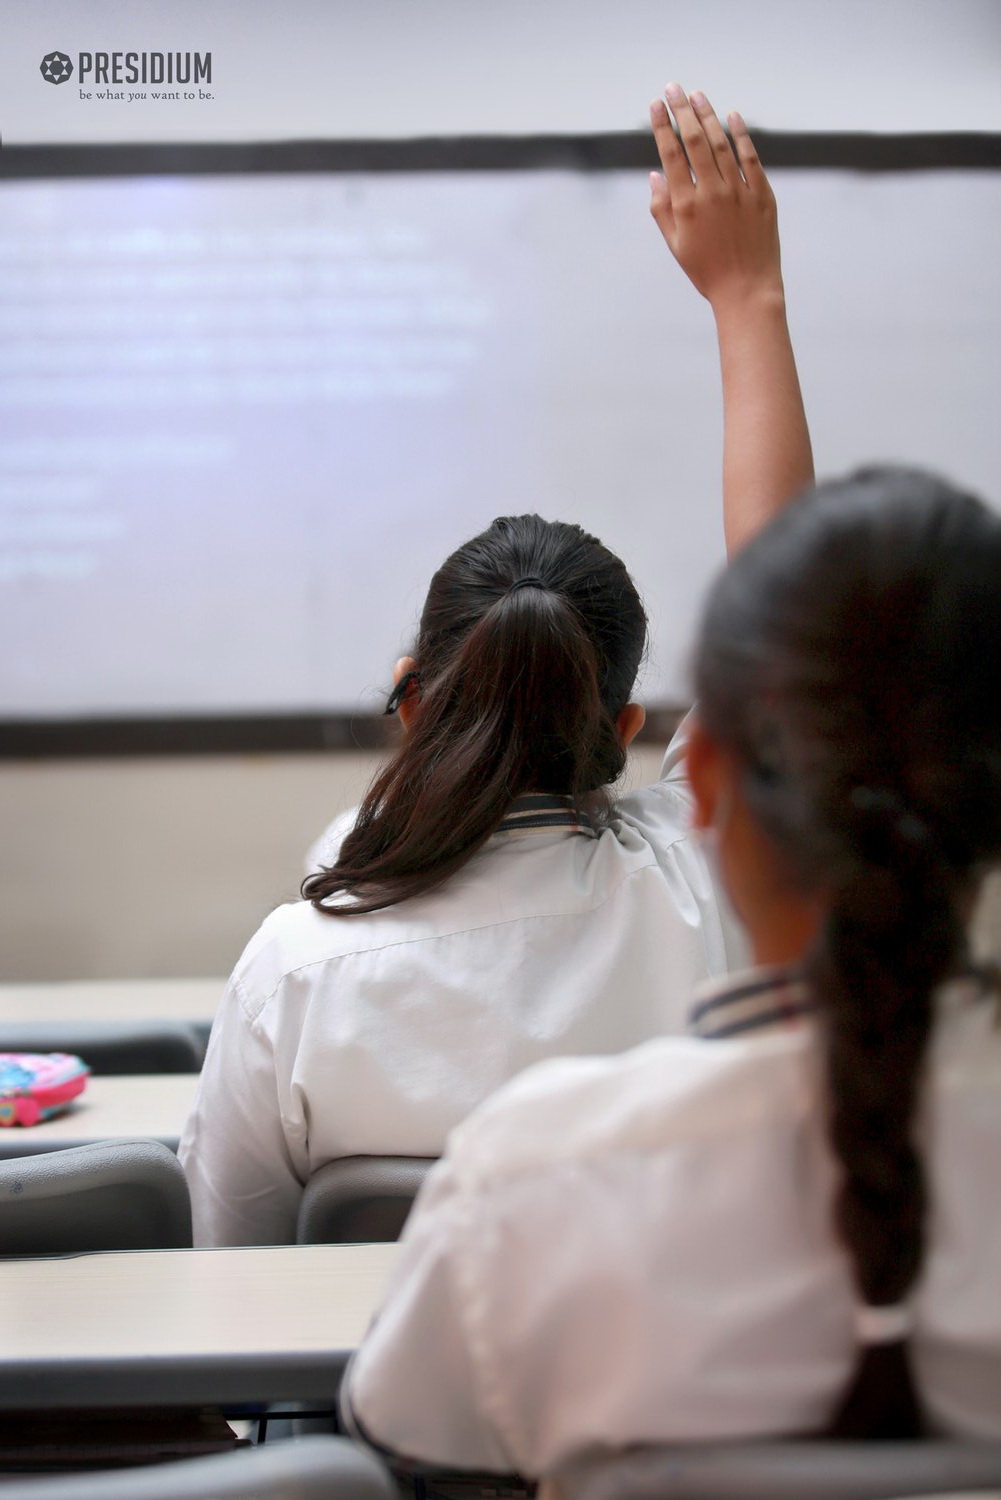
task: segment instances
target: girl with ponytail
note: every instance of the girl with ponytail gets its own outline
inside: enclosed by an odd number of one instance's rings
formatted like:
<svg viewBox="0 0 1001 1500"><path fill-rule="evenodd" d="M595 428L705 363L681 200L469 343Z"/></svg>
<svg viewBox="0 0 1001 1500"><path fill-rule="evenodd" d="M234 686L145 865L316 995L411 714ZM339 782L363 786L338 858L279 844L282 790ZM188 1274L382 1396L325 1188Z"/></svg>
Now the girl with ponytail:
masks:
<svg viewBox="0 0 1001 1500"><path fill-rule="evenodd" d="M617 1058L555 1060L517 1078L454 1132L409 1221L389 1300L350 1368L346 1392L354 1428L384 1448L432 1464L550 1476L597 1446L803 1434L884 1440L938 1434L1001 1439L1001 1044L996 977L972 967L964 938L984 874L1001 863L1001 516L948 484L914 470L874 469L822 487L783 513L736 557L711 592L695 657L698 716L687 750L698 825L711 834L724 882L749 933L756 967L700 987L691 1010L691 1037L662 1037Z"/></svg>
<svg viewBox="0 0 1001 1500"><path fill-rule="evenodd" d="M744 956L743 939L721 909L708 869L690 834L691 798L683 767L684 729L670 749L658 784L615 801L612 790L644 711L630 699L645 643L645 614L623 563L578 526L529 515L504 517L450 555L432 580L412 655L399 662L390 706L403 720L402 743L302 890L305 900L274 911L247 947L223 997L181 1151L191 1190L196 1244L262 1243L292 1240L301 1192L310 1175L333 1158L356 1154L437 1156L449 1130L488 1094L532 1062L561 1054L609 1054L683 1026L688 991L702 977L723 974ZM718 331L724 391L724 523L733 549L812 477L810 447L786 322L773 197L741 120L731 116L734 151L704 96L672 97L684 150L661 105L653 125L665 173L653 181L652 213L676 259L712 307Z"/></svg>
<svg viewBox="0 0 1001 1500"><path fill-rule="evenodd" d="M645 645L647 617L622 561L577 526L529 515L503 518L452 554L433 577L422 615L415 657L402 658L389 708L399 711L407 731L401 749L374 783L331 865L303 881L303 894L326 914L353 919L435 889L471 858L526 795L549 799L538 815L559 816L569 807L592 828L608 826L612 804L608 789L625 768L625 749L642 722L642 708L629 700Z"/></svg>

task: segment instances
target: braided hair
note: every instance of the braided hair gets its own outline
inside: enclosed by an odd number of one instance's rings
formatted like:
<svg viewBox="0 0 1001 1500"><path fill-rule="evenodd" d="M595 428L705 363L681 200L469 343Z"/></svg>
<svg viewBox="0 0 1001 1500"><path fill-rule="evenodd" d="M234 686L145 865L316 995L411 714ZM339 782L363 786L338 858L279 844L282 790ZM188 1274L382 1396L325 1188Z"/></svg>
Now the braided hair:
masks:
<svg viewBox="0 0 1001 1500"><path fill-rule="evenodd" d="M1001 631L1001 520L979 501L922 472L883 467L823 486L791 508L735 559L710 596L695 665L700 716L710 737L736 754L747 804L796 888L823 895L826 915L805 967L822 1017L825 1043L829 1139L840 1169L834 1215L862 1304L891 1307L906 1297L921 1270L929 1194L914 1129L937 986L964 965L966 918L981 876L1001 855L1001 699L997 670ZM906 1437L920 1431L920 1414L903 1341L863 1349L831 1425L837 1436Z"/></svg>

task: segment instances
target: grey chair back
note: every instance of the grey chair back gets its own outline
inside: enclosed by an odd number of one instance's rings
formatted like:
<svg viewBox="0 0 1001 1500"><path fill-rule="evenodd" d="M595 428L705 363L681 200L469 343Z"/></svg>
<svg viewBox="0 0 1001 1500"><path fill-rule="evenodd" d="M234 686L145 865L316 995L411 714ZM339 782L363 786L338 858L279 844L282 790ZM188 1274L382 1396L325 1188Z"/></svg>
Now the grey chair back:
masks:
<svg viewBox="0 0 1001 1500"><path fill-rule="evenodd" d="M44 1479L20 1480L1 1486L6 1500L399 1500L398 1492L382 1463L373 1455L341 1437L306 1437L295 1441L136 1468L75 1474Z"/></svg>
<svg viewBox="0 0 1001 1500"><path fill-rule="evenodd" d="M297 1243L357 1243L390 1242L398 1239L415 1196L436 1158L408 1157L353 1156L334 1160L318 1170L307 1183L300 1205L297 1227Z"/></svg>
<svg viewBox="0 0 1001 1500"><path fill-rule="evenodd" d="M1001 1442L933 1441L886 1443L799 1441L795 1442L740 1442L642 1447L581 1462L555 1478L548 1493L562 1500L891 1500L914 1496L1001 1495Z"/></svg>
<svg viewBox="0 0 1001 1500"><path fill-rule="evenodd" d="M176 1156L165 1146L150 1140L125 1138L0 1161L0 1257L49 1255L108 1250L190 1248L192 1243L191 1209L186 1179Z"/></svg>
<svg viewBox="0 0 1001 1500"><path fill-rule="evenodd" d="M196 1024L168 1021L80 1021L0 1022L0 1051L21 1052L66 1052L80 1056L95 1076L149 1073L170 1074L199 1073L204 1057L206 1040Z"/></svg>

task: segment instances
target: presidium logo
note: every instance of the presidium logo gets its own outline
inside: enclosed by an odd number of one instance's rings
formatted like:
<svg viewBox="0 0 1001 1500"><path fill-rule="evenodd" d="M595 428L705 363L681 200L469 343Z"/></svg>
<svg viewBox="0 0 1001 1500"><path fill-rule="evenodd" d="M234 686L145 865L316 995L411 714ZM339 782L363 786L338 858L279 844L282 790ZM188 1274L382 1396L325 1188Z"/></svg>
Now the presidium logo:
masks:
<svg viewBox="0 0 1001 1500"><path fill-rule="evenodd" d="M70 78L73 72L73 63L67 55L58 51L54 51L45 55L41 62L40 69L42 76L51 84L62 84Z"/></svg>
<svg viewBox="0 0 1001 1500"><path fill-rule="evenodd" d="M79 83L93 85L126 84L195 84L212 82L212 54L192 52L98 52L78 53L76 70ZM40 65L41 76L51 85L64 84L74 73L74 63L68 55L60 51L52 51L44 56Z"/></svg>

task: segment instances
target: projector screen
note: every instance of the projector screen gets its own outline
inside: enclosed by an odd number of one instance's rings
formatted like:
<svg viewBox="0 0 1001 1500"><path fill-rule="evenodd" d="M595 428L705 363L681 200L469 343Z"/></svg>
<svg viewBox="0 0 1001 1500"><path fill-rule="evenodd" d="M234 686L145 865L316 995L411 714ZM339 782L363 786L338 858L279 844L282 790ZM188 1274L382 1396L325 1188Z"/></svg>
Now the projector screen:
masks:
<svg viewBox="0 0 1001 1500"><path fill-rule="evenodd" d="M714 329L708 309L674 265L648 215L644 171L517 171L309 173L16 180L0 182L0 629L0 719L373 711L390 685L393 660L410 645L427 581L446 554L496 516L529 510L582 523L625 558L649 606L652 636L641 692L652 704L685 700L687 657L701 593L723 557L720 506L721 419ZM996 499L1001 495L999 392L1001 204L997 173L969 171L883 175L776 170L789 307L821 473L894 458L932 466Z"/></svg>

